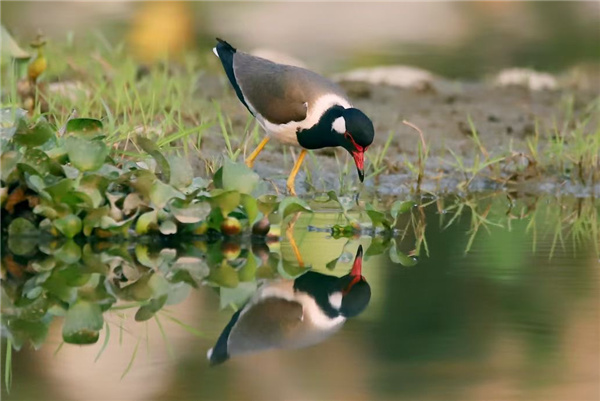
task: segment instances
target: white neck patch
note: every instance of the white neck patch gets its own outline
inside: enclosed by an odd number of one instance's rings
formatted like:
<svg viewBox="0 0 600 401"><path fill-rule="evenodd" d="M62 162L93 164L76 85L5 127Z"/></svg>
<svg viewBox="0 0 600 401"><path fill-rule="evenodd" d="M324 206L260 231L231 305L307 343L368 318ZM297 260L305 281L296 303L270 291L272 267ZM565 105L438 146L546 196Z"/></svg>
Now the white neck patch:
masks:
<svg viewBox="0 0 600 401"><path fill-rule="evenodd" d="M343 295L341 292L335 292L331 294L330 294L328 298L328 300L330 304L334 309L339 310L341 307Z"/></svg>
<svg viewBox="0 0 600 401"><path fill-rule="evenodd" d="M345 119L342 117L337 117L339 118L335 119L332 125L332 129L336 131L336 132L340 134L344 134L346 131L346 126Z"/></svg>

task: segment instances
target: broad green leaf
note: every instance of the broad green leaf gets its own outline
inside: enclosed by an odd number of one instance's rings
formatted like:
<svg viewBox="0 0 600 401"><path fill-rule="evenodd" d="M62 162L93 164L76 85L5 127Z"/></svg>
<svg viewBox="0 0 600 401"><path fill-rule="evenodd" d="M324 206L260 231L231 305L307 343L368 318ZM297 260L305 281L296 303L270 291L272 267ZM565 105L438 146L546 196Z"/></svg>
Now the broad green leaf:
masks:
<svg viewBox="0 0 600 401"><path fill-rule="evenodd" d="M183 201L177 199L171 202L170 208L173 215L179 222L186 224L191 224L199 222L206 219L210 212L210 205L206 202L191 203L186 205Z"/></svg>
<svg viewBox="0 0 600 401"><path fill-rule="evenodd" d="M177 225L171 220L166 220L160 223L159 230L163 235L172 235L177 233Z"/></svg>
<svg viewBox="0 0 600 401"><path fill-rule="evenodd" d="M103 134L103 125L101 121L96 119L88 118L75 118L67 121L65 129L65 135L74 134L88 139L92 139L97 137Z"/></svg>
<svg viewBox="0 0 600 401"><path fill-rule="evenodd" d="M37 174L43 177L49 172L51 163L50 165L51 160L46 153L38 149L28 149L24 156L17 165L21 169L23 169L23 163L29 167L34 170L34 174ZM29 168L27 171L30 172Z"/></svg>
<svg viewBox="0 0 600 401"><path fill-rule="evenodd" d="M217 189L211 192L210 204L215 208L216 207L220 208L223 216L225 217L236 208L240 204L241 194L237 191L226 191Z"/></svg>
<svg viewBox="0 0 600 401"><path fill-rule="evenodd" d="M146 152L152 156L157 163L161 170L162 177L165 182L169 182L171 174L170 166L168 161L162 153L161 153L159 148L156 143L147 138L138 135L135 140L137 145L138 145Z"/></svg>
<svg viewBox="0 0 600 401"><path fill-rule="evenodd" d="M171 186L164 183L157 179L153 184L149 196L150 199L158 209L163 209L167 202L174 198L185 199L185 195Z"/></svg>
<svg viewBox="0 0 600 401"><path fill-rule="evenodd" d="M85 236L90 236L93 229L100 226L102 217L107 216L109 212L109 206L103 206L103 207L93 210L87 214L83 221L83 232Z"/></svg>
<svg viewBox="0 0 600 401"><path fill-rule="evenodd" d="M245 194L241 194L241 204L245 211L250 225L254 224L259 218L259 211L257 201L252 196Z"/></svg>
<svg viewBox="0 0 600 401"><path fill-rule="evenodd" d="M99 305L83 300L79 300L68 309L63 326L62 334L64 342L74 344L92 344L97 342L99 337L99 331L102 329L104 322L101 309Z"/></svg>
<svg viewBox="0 0 600 401"><path fill-rule="evenodd" d="M67 264L73 264L79 261L82 254L81 249L73 239L68 239L59 249L54 252L54 257L58 260L63 262Z"/></svg>
<svg viewBox="0 0 600 401"><path fill-rule="evenodd" d="M170 175L169 184L181 190L191 185L193 181L193 171L191 166L187 160L181 157L174 155L169 155L167 159L170 169Z"/></svg>
<svg viewBox="0 0 600 401"><path fill-rule="evenodd" d="M279 201L276 195L265 194L258 197L257 200L257 204L258 208L261 213L266 216L273 212L279 205Z"/></svg>
<svg viewBox="0 0 600 401"><path fill-rule="evenodd" d="M72 238L81 232L82 228L82 221L78 216L74 215L69 215L55 220L53 221L54 225L64 236L68 238Z"/></svg>
<svg viewBox="0 0 600 401"><path fill-rule="evenodd" d="M99 169L103 166L104 162L110 151L110 150L107 144L100 140L89 140L75 136L70 136L65 139L65 146L71 163L81 171L95 171Z"/></svg>
<svg viewBox="0 0 600 401"><path fill-rule="evenodd" d="M5 151L0 156L0 165L2 166L0 174L2 181L9 183L18 179L18 172L15 171L17 165L24 155L15 151Z"/></svg>
<svg viewBox="0 0 600 401"><path fill-rule="evenodd" d="M0 26L0 46L2 58L7 57L11 57L17 59L26 59L32 57L29 53L20 48L20 47L7 30L4 26Z"/></svg>
<svg viewBox="0 0 600 401"><path fill-rule="evenodd" d="M145 213L140 216L137 220L135 230L137 234L142 235L146 234L152 229L157 226L157 211L153 210Z"/></svg>
<svg viewBox="0 0 600 401"><path fill-rule="evenodd" d="M17 143L24 146L31 147L39 146L45 143L49 140L55 138L55 131L45 119L41 118L32 126L28 126L27 122L23 119L18 120L17 124L17 128L13 137L13 140Z"/></svg>
<svg viewBox="0 0 600 401"><path fill-rule="evenodd" d="M227 191L237 191L243 194L251 194L259 179L258 174L253 171L243 163L236 163L226 159L222 169L222 188Z"/></svg>

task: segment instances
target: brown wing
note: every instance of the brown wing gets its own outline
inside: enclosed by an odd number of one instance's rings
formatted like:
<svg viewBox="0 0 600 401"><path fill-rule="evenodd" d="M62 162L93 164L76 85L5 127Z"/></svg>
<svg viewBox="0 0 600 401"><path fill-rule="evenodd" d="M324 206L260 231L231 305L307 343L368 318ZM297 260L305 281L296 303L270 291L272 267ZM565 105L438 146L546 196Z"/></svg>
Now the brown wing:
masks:
<svg viewBox="0 0 600 401"><path fill-rule="evenodd" d="M228 343L228 351L231 355L262 350L279 347L285 340L287 335L296 330L302 323L303 309L300 303L279 298L273 297L265 299L254 305L240 317L230 335Z"/></svg>
<svg viewBox="0 0 600 401"><path fill-rule="evenodd" d="M276 124L283 124L294 121L301 121L305 119L307 114L307 107L319 97L325 94L333 93L345 98L347 97L341 88L327 79L311 71L302 68L274 63L270 61L241 52L237 52L234 56L233 66L236 79L246 100L256 112L269 122Z"/></svg>

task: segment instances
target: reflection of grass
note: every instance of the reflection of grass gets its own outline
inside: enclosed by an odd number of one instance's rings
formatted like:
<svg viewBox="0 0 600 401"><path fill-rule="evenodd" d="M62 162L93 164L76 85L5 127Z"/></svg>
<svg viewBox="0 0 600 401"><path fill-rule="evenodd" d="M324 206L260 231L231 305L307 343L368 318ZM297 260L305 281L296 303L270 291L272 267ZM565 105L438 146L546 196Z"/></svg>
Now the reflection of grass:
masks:
<svg viewBox="0 0 600 401"><path fill-rule="evenodd" d="M484 195L469 195L465 197L455 197L438 200L438 210L443 211L440 215L440 221L445 229L455 224L469 212L470 217L468 239L465 249L466 253L470 251L482 228L491 235L491 227L497 227L512 232L513 221L526 221L525 229L529 233L532 244L532 252L536 251L537 244L543 239L549 241L551 248L549 254L549 259L553 256L557 246L566 249L568 240L575 251L589 245L596 255L600 255L599 243L600 239L598 211L593 198L564 198L536 197L521 199L509 199L508 206L504 193ZM446 223L447 215L452 215ZM543 227L544 232L540 232Z"/></svg>

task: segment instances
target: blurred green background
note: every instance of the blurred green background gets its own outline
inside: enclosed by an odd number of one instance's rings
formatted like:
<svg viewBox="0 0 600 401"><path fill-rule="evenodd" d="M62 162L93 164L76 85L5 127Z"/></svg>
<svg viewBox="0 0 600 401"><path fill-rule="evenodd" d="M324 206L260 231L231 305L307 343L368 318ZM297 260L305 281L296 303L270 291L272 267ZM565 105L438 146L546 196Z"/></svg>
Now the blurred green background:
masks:
<svg viewBox="0 0 600 401"><path fill-rule="evenodd" d="M24 40L32 39L40 28L50 39L83 41L87 38L100 36L112 43L124 43L142 60L151 61L168 51L172 58L187 50L207 50L213 45L215 36L223 37L238 47L247 51L265 48L297 57L312 67L328 72L356 66L387 64L407 64L421 67L451 78L478 78L506 67L528 67L555 72L561 72L574 66L589 65L593 68L600 59L600 1L583 2L401 2L383 3L361 2L132 2L32 2L2 2L2 24L17 38Z"/></svg>

